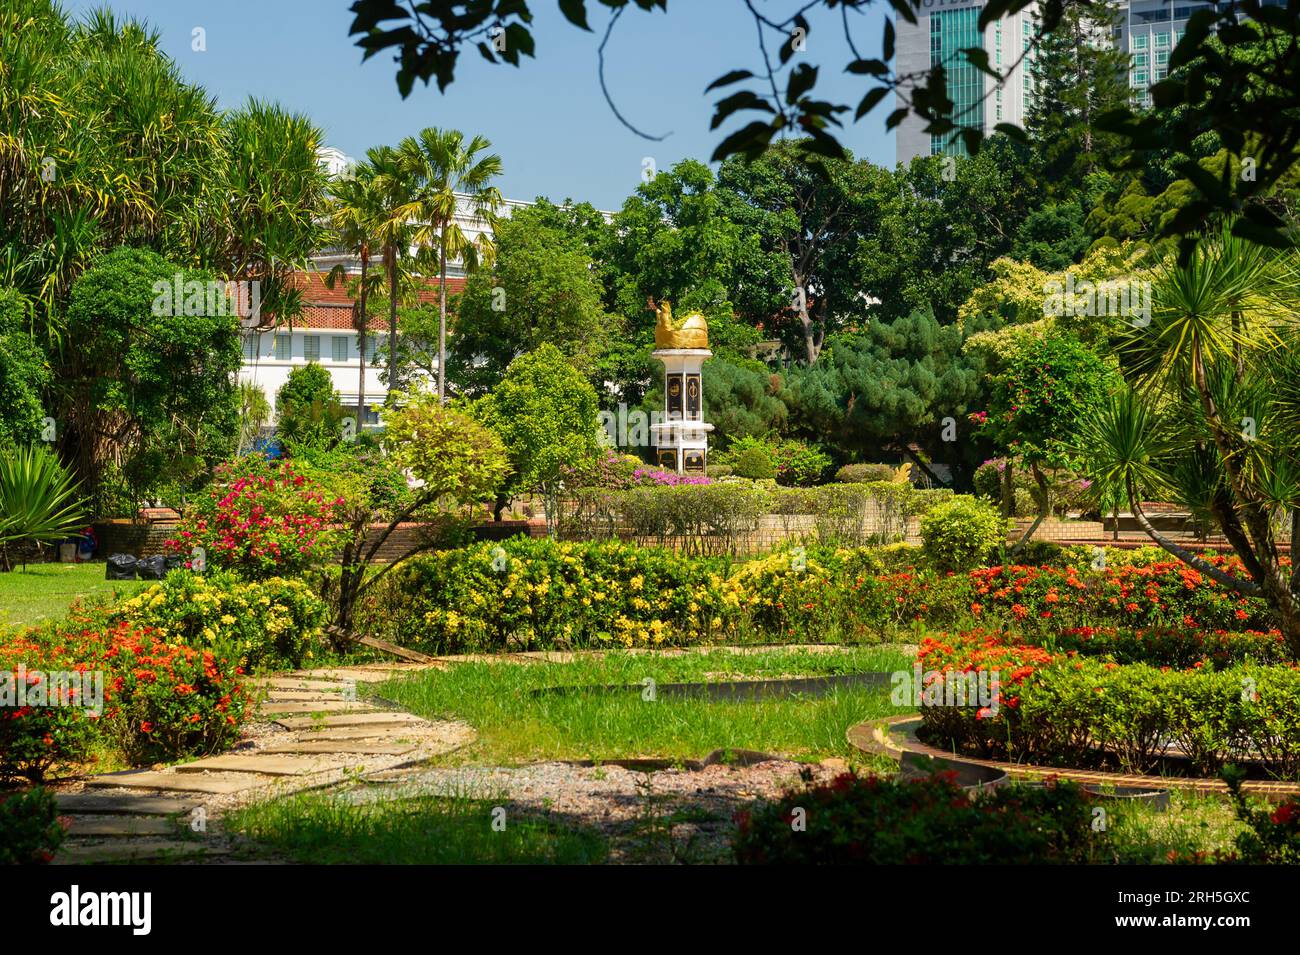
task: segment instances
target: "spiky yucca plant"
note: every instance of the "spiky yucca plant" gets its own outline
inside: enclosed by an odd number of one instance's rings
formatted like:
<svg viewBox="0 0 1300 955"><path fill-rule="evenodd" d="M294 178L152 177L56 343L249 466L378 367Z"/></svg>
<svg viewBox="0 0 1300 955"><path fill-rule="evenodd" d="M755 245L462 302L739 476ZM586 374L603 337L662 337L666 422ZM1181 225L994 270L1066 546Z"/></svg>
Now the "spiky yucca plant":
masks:
<svg viewBox="0 0 1300 955"><path fill-rule="evenodd" d="M84 520L83 502L78 493L78 484L54 454L41 445L0 449L0 570L7 571L12 567L11 554L15 548L31 543L54 543L79 528Z"/></svg>
<svg viewBox="0 0 1300 955"><path fill-rule="evenodd" d="M1278 251L1257 246L1235 236L1226 228L1205 238L1187 263L1171 261L1153 275L1153 311L1149 325L1133 326L1121 351L1128 386L1086 425L1076 442L1098 492L1118 493L1150 537L1172 554L1237 593L1262 598L1271 608L1294 656L1300 659L1300 571L1285 566L1279 545L1279 517L1289 516L1293 546L1300 522L1300 284L1300 255L1295 248ZM1162 535L1147 521L1141 502L1161 496L1216 524L1243 563L1244 577L1228 574Z"/></svg>

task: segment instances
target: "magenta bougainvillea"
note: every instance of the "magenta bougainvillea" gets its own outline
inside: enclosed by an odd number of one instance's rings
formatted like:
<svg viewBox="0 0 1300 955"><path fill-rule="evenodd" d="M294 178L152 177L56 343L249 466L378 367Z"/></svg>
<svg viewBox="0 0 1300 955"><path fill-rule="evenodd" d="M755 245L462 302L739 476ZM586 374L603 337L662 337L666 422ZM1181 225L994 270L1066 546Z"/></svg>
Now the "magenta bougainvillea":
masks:
<svg viewBox="0 0 1300 955"><path fill-rule="evenodd" d="M290 465L269 466L262 462L241 463L220 467L210 495L187 514L176 537L168 542L168 550L192 557L187 563L193 565L194 548L202 548L204 559L210 565L230 569L251 580L296 574L326 560L340 545L340 531L333 526L341 499L330 497L318 484L294 471Z"/></svg>

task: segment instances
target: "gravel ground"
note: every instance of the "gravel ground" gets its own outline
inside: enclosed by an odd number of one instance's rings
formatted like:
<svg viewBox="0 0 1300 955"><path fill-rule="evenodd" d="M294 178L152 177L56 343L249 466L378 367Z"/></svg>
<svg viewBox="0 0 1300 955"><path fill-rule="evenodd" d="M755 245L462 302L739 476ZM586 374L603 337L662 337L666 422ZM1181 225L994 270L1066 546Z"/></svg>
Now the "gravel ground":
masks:
<svg viewBox="0 0 1300 955"><path fill-rule="evenodd" d="M826 781L847 768L840 759L812 765L773 758L747 766L716 764L693 770L674 768L649 772L635 771L616 765L586 766L563 762L548 762L516 767L468 767L421 769L380 774L342 796L356 803L434 795L452 795L496 801L510 811L547 818L566 827L587 827L599 831L610 840L612 863L700 863L728 861L733 812L755 798L773 798L800 782L800 770L810 770L815 781Z"/></svg>

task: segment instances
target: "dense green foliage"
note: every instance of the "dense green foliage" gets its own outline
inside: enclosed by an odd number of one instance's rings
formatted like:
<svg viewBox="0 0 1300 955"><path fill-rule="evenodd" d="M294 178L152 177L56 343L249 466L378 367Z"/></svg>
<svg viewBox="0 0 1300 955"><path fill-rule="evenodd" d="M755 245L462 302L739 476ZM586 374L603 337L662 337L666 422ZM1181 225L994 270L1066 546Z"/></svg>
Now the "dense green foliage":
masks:
<svg viewBox="0 0 1300 955"><path fill-rule="evenodd" d="M238 433L236 393L233 380L241 361L239 318L223 299L207 294L212 274L180 269L156 253L141 249L121 248L99 257L73 284L67 314L67 333L76 344L60 374L61 420L60 445L88 490L96 490L107 463L121 454L128 474L139 483L192 482L233 449ZM183 301L161 300L159 289L171 289L179 279L186 291Z"/></svg>

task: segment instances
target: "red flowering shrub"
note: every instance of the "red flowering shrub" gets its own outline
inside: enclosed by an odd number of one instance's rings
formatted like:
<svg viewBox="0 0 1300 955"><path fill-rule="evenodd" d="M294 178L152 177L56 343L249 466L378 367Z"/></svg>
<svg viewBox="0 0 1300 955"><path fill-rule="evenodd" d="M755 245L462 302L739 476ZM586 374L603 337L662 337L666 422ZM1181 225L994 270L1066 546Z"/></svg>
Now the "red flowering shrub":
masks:
<svg viewBox="0 0 1300 955"><path fill-rule="evenodd" d="M341 546L342 530L332 526L340 500L329 497L319 484L295 472L288 463L273 466L253 455L218 467L212 491L185 516L177 536L166 544L171 552L190 555L195 547L203 547L208 564L230 569L249 579L294 575L326 561Z"/></svg>
<svg viewBox="0 0 1300 955"><path fill-rule="evenodd" d="M63 841L66 831L59 818L56 801L50 791L37 787L27 791L7 794L0 793L0 865L49 863Z"/></svg>
<svg viewBox="0 0 1300 955"><path fill-rule="evenodd" d="M56 770L63 770L84 762L90 755L101 728L102 713L92 712L93 701L77 700L78 691L69 686L59 688L50 677L57 672L85 672L94 668L83 661L78 661L61 646L49 646L24 633L7 637L0 645L0 779L18 777L38 782Z"/></svg>
<svg viewBox="0 0 1300 955"><path fill-rule="evenodd" d="M39 781L56 768L71 768L88 760L97 742L113 742L132 762L145 763L218 750L234 740L244 719L251 713L250 697L240 684L240 670L225 649L203 650L164 641L156 630L122 623L112 627L83 625L84 620L27 632L0 645L0 694L22 679L28 705L0 706L0 775ZM54 673L63 674L64 690L55 695L46 687ZM67 682L82 683L78 690L67 690Z"/></svg>
<svg viewBox="0 0 1300 955"><path fill-rule="evenodd" d="M739 813L732 851L740 864L920 864L1077 864L1101 859L1106 834L1091 831L1091 810L1085 793L1072 783L1054 781L1043 787L1009 785L968 795L946 773L917 779L888 779L844 773L828 784L790 791L774 802L761 802Z"/></svg>
<svg viewBox="0 0 1300 955"><path fill-rule="evenodd" d="M1290 661L1290 654L1280 630L1235 632L1160 628L1131 630L1112 627L1072 627L1045 636L1043 640L1034 640L1061 652L1076 651L1081 655L1105 657L1122 664L1139 662L1157 666L1184 669L1200 664L1218 669L1242 663L1278 664Z"/></svg>
<svg viewBox="0 0 1300 955"><path fill-rule="evenodd" d="M996 707L922 705L923 735L937 745L971 753L1043 764L1091 767L1117 765L1126 771L1147 772L1165 755L1165 744L1174 742L1198 773L1213 774L1227 761L1251 758L1278 778L1291 779L1300 773L1300 667L1243 663L1217 670L1199 661L1182 670L1137 663L1123 665L1104 657L1086 657L1074 651L1052 652L994 632L974 631L923 640L917 659L923 670L941 675L984 669L998 672L999 699Z"/></svg>
<svg viewBox="0 0 1300 955"><path fill-rule="evenodd" d="M240 669L226 653L165 643L150 629L132 629L124 624L111 632L102 658L112 670L113 705L108 714L123 752L136 763L170 760L181 756L209 754L229 746L238 736L239 727L251 710L251 697L239 683Z"/></svg>
<svg viewBox="0 0 1300 955"><path fill-rule="evenodd" d="M1256 808L1248 802L1241 787L1246 774L1236 767L1226 767L1222 775L1229 788L1238 820L1246 824L1248 828L1236 837L1236 857L1231 860L1249 864L1300 864L1300 802L1293 797L1277 805L1264 809Z"/></svg>
<svg viewBox="0 0 1300 955"><path fill-rule="evenodd" d="M1026 629L1050 629L1094 625L1115 625L1137 628L1164 627L1185 630L1268 630L1272 622L1266 604L1261 599L1242 597L1181 562L1170 560L1143 566L1114 566L1100 570L1012 565L983 568L970 572L971 596L969 610L976 617L997 617ZM1234 556L1214 555L1208 559L1229 573L1246 578L1240 560Z"/></svg>

